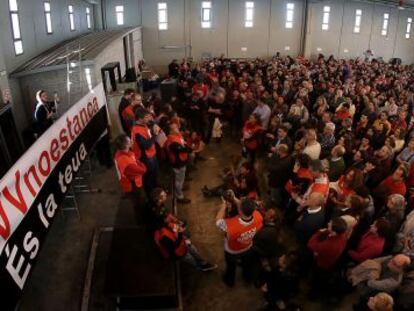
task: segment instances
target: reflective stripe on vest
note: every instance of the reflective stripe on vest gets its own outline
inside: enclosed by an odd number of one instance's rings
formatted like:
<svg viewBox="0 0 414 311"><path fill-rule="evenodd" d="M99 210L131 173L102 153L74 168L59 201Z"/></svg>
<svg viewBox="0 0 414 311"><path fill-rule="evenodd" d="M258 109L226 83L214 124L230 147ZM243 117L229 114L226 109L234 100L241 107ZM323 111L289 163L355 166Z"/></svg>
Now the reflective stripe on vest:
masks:
<svg viewBox="0 0 414 311"><path fill-rule="evenodd" d="M323 173L323 175L315 179L314 181L309 187L303 197L306 199L309 198L310 194L315 192L320 193L325 197L325 201L327 199L329 192L329 180L327 175Z"/></svg>
<svg viewBox="0 0 414 311"><path fill-rule="evenodd" d="M231 253L241 253L248 250L252 245L254 236L261 228L263 224L263 219L261 215L258 211L254 211L252 220L250 224L242 224L240 221L240 216L233 217L226 220L227 230L227 251Z"/></svg>
<svg viewBox="0 0 414 311"><path fill-rule="evenodd" d="M136 141L136 136L139 135L146 139L147 140L151 139L152 136L148 127L144 125L136 125L132 127L131 134L131 139L133 144L132 147L132 151L134 152L137 159L141 160L143 157L142 151L138 145ZM145 151L145 158L149 158L148 159L152 158L156 156L156 148L154 143L151 147L146 150Z"/></svg>
<svg viewBox="0 0 414 311"><path fill-rule="evenodd" d="M169 253L167 249L161 244L161 240L164 236L170 240L175 243L177 240L179 236L177 232L175 232L171 229L166 227L162 227L156 231L154 235L154 239L160 251L164 258L170 258ZM176 257L178 258L182 257L186 254L187 250L186 244L184 239L181 239L181 241L179 245L175 248L174 252Z"/></svg>
<svg viewBox="0 0 414 311"><path fill-rule="evenodd" d="M126 151L117 151L115 155L115 165L118 173L118 177L121 187L125 193L131 192L133 188L132 182L126 177L124 173L127 166L130 165L136 165L137 163L135 155L132 151L124 152ZM142 185L142 176L138 175L135 178L135 184L139 189Z"/></svg>
<svg viewBox="0 0 414 311"><path fill-rule="evenodd" d="M182 146L183 147L185 146L185 142L183 136L180 134L170 134L167 139L166 144L166 148L168 156L169 159L172 164L177 164L176 153L170 150L170 145L176 143ZM186 162L188 159L188 153L186 152L179 152L179 158L181 162Z"/></svg>

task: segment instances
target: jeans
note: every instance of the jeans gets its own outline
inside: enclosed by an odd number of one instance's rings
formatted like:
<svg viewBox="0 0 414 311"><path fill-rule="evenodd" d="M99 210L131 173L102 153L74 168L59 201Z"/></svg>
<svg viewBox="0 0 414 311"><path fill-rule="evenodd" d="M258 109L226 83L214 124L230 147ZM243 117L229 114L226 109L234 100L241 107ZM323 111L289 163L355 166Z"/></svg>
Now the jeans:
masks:
<svg viewBox="0 0 414 311"><path fill-rule="evenodd" d="M159 170L158 161L156 157L152 157L154 158L147 159L144 161L145 167L146 165L147 170L143 177L144 188L148 198L149 196L150 198L151 192L158 184L158 176Z"/></svg>
<svg viewBox="0 0 414 311"><path fill-rule="evenodd" d="M174 175L175 181L174 181L176 197L179 199L183 199L184 198L183 189L183 185L185 180L186 170L186 166L184 166L180 168L173 168Z"/></svg>
<svg viewBox="0 0 414 311"><path fill-rule="evenodd" d="M198 251L194 245L192 244L187 244L187 252L185 256L181 258L181 260L193 266L198 269L207 264L207 261L204 260L198 252Z"/></svg>
<svg viewBox="0 0 414 311"><path fill-rule="evenodd" d="M271 200L278 208L282 208L283 198L283 190L282 188L278 188L270 187L270 192Z"/></svg>
<svg viewBox="0 0 414 311"><path fill-rule="evenodd" d="M250 250L249 250L239 254L231 254L225 251L225 255L226 269L224 275L224 279L226 283L232 286L235 282L236 271L237 263L240 261L242 269L242 274L245 281L250 282L252 278L251 276L252 274L252 254Z"/></svg>

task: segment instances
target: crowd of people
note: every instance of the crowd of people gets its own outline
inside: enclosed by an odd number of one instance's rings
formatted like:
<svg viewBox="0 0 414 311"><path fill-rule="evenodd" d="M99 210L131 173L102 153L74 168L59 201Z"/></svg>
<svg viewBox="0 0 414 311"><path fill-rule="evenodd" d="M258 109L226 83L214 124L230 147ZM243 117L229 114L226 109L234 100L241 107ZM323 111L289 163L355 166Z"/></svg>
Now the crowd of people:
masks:
<svg viewBox="0 0 414 311"><path fill-rule="evenodd" d="M159 160L168 164L173 172L175 193L179 204L190 204L183 191L188 168L203 160L203 147L214 139L220 145L224 125L227 139L239 143L241 157L232 159L222 173L223 183L215 186L203 186L202 193L208 199L214 200L219 196L222 202L216 217L216 225L224 234L225 271L222 279L228 287L234 287L237 264L241 265L244 279L263 290L268 310L286 309L300 290L300 282L308 284L308 298L336 302L354 290L360 294L354 310L412 310L414 306L414 214L412 210L414 194L414 66L387 63L374 59L339 60L321 55L314 61L277 55L270 59L232 60L220 57L193 64L185 60L169 64L169 76L177 80L177 95L165 104L154 94L144 103L141 94L126 89L119 111L125 134L118 139L119 149L115 156L121 184L125 192L139 193L140 201L145 196L154 222L155 241L167 258L183 258L205 272L217 267L202 259L191 242L184 222L176 217L165 205L166 193L158 186ZM281 238L283 230L295 237L289 243ZM259 188L259 180L264 175L268 186Z"/></svg>

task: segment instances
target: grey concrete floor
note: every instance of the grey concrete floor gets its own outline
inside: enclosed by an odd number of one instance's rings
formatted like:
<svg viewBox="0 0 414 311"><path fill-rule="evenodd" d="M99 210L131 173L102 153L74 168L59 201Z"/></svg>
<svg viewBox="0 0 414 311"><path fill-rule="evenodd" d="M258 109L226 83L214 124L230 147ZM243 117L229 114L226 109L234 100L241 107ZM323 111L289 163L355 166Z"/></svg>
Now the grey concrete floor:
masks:
<svg viewBox="0 0 414 311"><path fill-rule="evenodd" d="M197 165L198 169L191 174L192 180L189 185L188 197L192 199L192 203L188 205L182 205L178 207L179 215L188 220L193 242L202 254L210 261L219 265L218 269L209 273L196 272L190 267L182 266L182 287L185 310L218 310L222 311L233 310L241 311L258 310L263 306L264 301L260 292L251 285L245 284L239 274L234 288L229 289L221 281L221 276L224 270L223 235L215 226L215 217L220 205L220 199L202 197L200 189L205 185L211 186L220 184L219 174L223 167L228 167L232 157L237 157L241 151L240 145L229 139L225 139L221 144L213 142L209 145L205 153L207 160ZM350 311L355 298L353 294L338 305L326 305L307 301L303 293L293 302L300 305L307 311L331 310L344 311ZM266 178L263 173L264 160L259 160L256 166L258 172L262 172L259 176L259 182L263 196L266 196ZM295 247L290 230L282 230L281 239L287 248Z"/></svg>
<svg viewBox="0 0 414 311"><path fill-rule="evenodd" d="M99 168L94 171L92 179L93 186L102 189L102 193L92 194L84 194L79 197L81 220L72 212L57 215L49 233L31 277L24 291L19 310L25 311L38 310L80 310L84 280L94 228L114 225L121 196L116 179L115 169L109 170ZM189 189L186 193L192 200L191 204L178 206L179 215L187 220L194 244L207 259L219 265L219 269L209 273L200 273L190 267L182 265L182 286L184 310L215 310L220 311L235 310L239 311L258 310L264 302L259 291L252 286L244 284L241 278L237 279L235 288L229 290L221 281L221 274L224 268L223 247L223 236L215 226L215 216L220 204L219 199L204 199L200 190L203 185L214 185L220 182L218 174L224 166L228 166L231 156L240 154L240 146L226 139L220 144L213 142L207 147L204 154L208 161L198 163L197 170L191 173L192 181L188 182ZM303 297L299 297L298 301L306 311L327 310L347 311L352 309L353 296L345 298L339 306L327 306L307 302ZM109 310L107 305L95 302L93 310ZM288 233L283 233L288 242Z"/></svg>
<svg viewBox="0 0 414 311"><path fill-rule="evenodd" d="M80 220L74 210L57 214L39 255L37 263L25 289L21 300L19 310L25 311L34 310L80 310L80 305L84 281L93 233L96 227L112 226L117 212L117 208L120 197L120 193L117 187L117 179L115 169L109 170L97 167L94 171L91 181L93 187L102 189L102 193L79 195Z"/></svg>

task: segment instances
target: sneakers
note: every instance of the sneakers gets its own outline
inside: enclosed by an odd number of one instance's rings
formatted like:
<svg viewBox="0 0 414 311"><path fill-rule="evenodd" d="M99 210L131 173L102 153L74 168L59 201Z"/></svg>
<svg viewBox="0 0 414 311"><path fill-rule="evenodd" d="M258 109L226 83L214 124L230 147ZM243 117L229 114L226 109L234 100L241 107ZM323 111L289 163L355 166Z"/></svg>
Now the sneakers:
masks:
<svg viewBox="0 0 414 311"><path fill-rule="evenodd" d="M205 161L208 160L204 157L200 155L199 155L196 157L197 161Z"/></svg>
<svg viewBox="0 0 414 311"><path fill-rule="evenodd" d="M184 198L177 198L177 202L183 204L187 204L191 203L191 200L187 198L183 197Z"/></svg>
<svg viewBox="0 0 414 311"><path fill-rule="evenodd" d="M211 271L217 269L218 265L216 264L204 263L206 264L204 264L199 267L200 271L205 272Z"/></svg>

